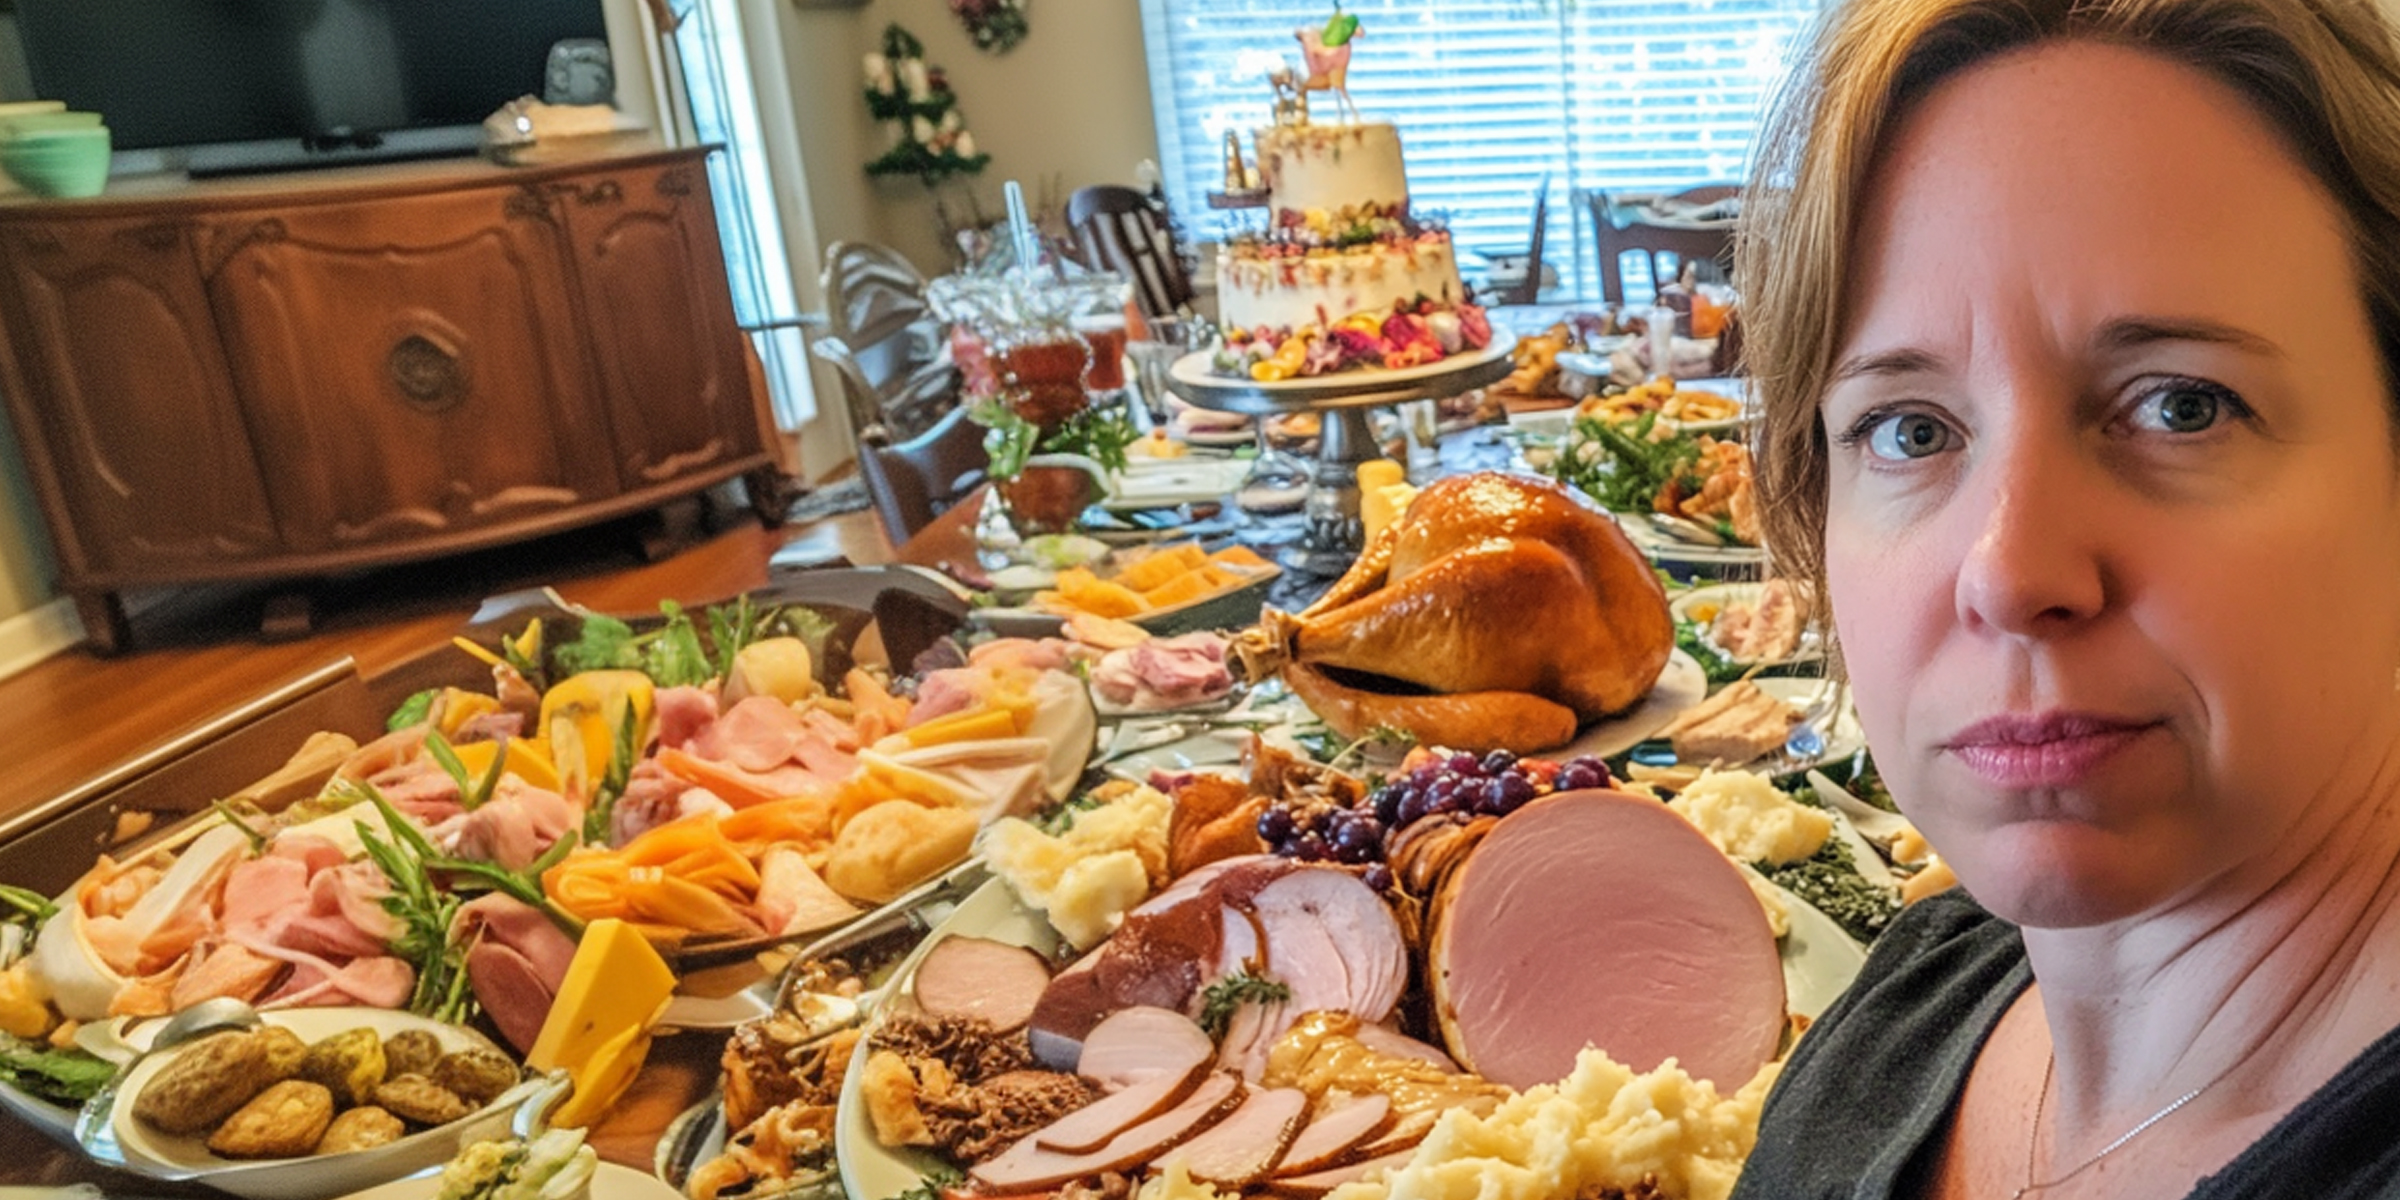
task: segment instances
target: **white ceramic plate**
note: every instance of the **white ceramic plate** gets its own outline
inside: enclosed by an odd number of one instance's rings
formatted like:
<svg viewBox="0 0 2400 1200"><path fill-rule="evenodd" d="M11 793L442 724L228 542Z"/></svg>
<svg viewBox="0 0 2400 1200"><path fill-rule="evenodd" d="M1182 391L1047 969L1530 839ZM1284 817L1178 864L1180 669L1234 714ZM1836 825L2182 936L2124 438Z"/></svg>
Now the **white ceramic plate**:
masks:
<svg viewBox="0 0 2400 1200"><path fill-rule="evenodd" d="M1662 564L1677 563L1696 565L1739 565L1762 566L1767 562L1766 552L1762 548L1743 546L1703 546L1673 537L1663 532L1641 514L1612 513L1637 548L1654 561Z"/></svg>
<svg viewBox="0 0 2400 1200"><path fill-rule="evenodd" d="M1196 447L1220 449L1236 448L1255 444L1256 432L1254 425L1236 429L1202 429L1185 431L1180 434L1183 440Z"/></svg>
<svg viewBox="0 0 2400 1200"><path fill-rule="evenodd" d="M1722 653L1712 634L1714 615L1735 604L1755 604L1765 585L1757 583L1732 583L1702 586L1679 595L1670 604L1671 611L1678 619L1691 621L1700 631L1703 638ZM1756 665L1775 666L1820 660L1824 655L1820 634L1813 625L1804 625L1798 647L1793 654L1776 659L1746 659L1727 654L1727 660L1745 666ZM1710 620L1701 620L1695 613L1709 612Z"/></svg>
<svg viewBox="0 0 2400 1200"><path fill-rule="evenodd" d="M1863 967L1867 951L1833 919L1778 885L1789 919L1789 932L1780 944L1789 1011L1814 1021L1841 996Z"/></svg>
<svg viewBox="0 0 2400 1200"><path fill-rule="evenodd" d="M620 1164L603 1161L597 1167L590 1185L590 1200L682 1200L682 1193L653 1176ZM440 1169L434 1168L405 1178L343 1196L339 1200L431 1200L439 1193Z"/></svg>
<svg viewBox="0 0 2400 1200"><path fill-rule="evenodd" d="M1302 392L1331 386L1395 386L1438 377L1509 356L1514 351L1515 339L1496 333L1491 343L1479 351L1451 355L1438 361L1396 370L1373 369L1345 371L1330 375L1298 376L1288 380L1263 382L1220 376L1212 371L1215 351L1198 351L1177 360L1171 369L1172 377L1188 386L1199 388L1237 386L1270 394L1280 391Z"/></svg>
<svg viewBox="0 0 2400 1200"><path fill-rule="evenodd" d="M173 1137L150 1129L132 1117L134 1097L188 1046L143 1059L123 1078L111 1110L98 1115L114 1146L85 1145L97 1160L154 1178L191 1177L210 1186L256 1200L325 1200L446 1162L470 1142L505 1135L515 1106L539 1085L533 1081L523 1082L469 1116L373 1149L334 1155L251 1162L221 1158L206 1150L204 1137ZM432 1033L446 1050L499 1049L478 1033L402 1012L360 1008L300 1008L263 1013L263 1022L288 1028L309 1044L348 1030L367 1026L384 1037L412 1028Z"/></svg>
<svg viewBox="0 0 2400 1200"><path fill-rule="evenodd" d="M1102 506L1112 511L1135 511L1224 499L1236 490L1249 471L1251 463L1233 458L1188 456L1169 460L1146 460L1141 467L1111 477Z"/></svg>
<svg viewBox="0 0 2400 1200"><path fill-rule="evenodd" d="M1704 699L1708 691L1705 670L1688 654L1679 649L1672 652L1658 680L1639 705L1624 714L1587 725L1565 747L1540 753L1540 757L1560 761L1586 755L1605 758L1620 754L1652 736L1679 713Z"/></svg>
<svg viewBox="0 0 2400 1200"><path fill-rule="evenodd" d="M947 1164L939 1157L919 1151L886 1147L876 1140L861 1092L870 1041L862 1037L846 1074L838 1103L835 1134L836 1155L846 1193L857 1200L884 1200L916 1187L928 1172ZM886 1011L913 1007L913 974L931 948L949 936L974 936L1030 947L1049 958L1061 947L1059 937L1042 915L1021 905L1004 881L993 879L967 897L949 917L941 922L894 972L885 1003Z"/></svg>
<svg viewBox="0 0 2400 1200"><path fill-rule="evenodd" d="M1812 767L1820 767L1849 758L1866 745L1854 705L1846 699L1830 722L1819 724L1824 736L1824 750L1812 760L1786 768L1778 764L1775 771L1778 777ZM1829 679L1770 677L1751 681L1762 691L1803 711L1837 685ZM1779 756L1779 750L1747 763L1723 764L1729 768L1751 769Z"/></svg>

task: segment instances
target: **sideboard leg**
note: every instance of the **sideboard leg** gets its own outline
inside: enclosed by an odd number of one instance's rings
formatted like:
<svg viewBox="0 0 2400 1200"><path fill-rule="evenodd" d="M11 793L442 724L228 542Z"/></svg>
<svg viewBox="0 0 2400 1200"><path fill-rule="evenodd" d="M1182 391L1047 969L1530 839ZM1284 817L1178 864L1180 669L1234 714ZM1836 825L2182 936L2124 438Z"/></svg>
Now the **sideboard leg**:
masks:
<svg viewBox="0 0 2400 1200"><path fill-rule="evenodd" d="M120 594L112 591L77 591L71 594L79 617L87 635L86 645L98 656L115 656L130 647L132 634L128 617Z"/></svg>
<svg viewBox="0 0 2400 1200"><path fill-rule="evenodd" d="M794 479L773 466L758 468L742 477L749 504L764 529L780 529L787 521L792 503L798 498L799 490Z"/></svg>

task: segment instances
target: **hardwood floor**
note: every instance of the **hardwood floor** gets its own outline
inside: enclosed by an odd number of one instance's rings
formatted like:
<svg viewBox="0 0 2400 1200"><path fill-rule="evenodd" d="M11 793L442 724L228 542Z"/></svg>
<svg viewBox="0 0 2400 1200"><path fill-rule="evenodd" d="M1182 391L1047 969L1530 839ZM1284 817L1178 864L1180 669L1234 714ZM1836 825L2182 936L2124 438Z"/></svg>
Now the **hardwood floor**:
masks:
<svg viewBox="0 0 2400 1200"><path fill-rule="evenodd" d="M552 584L568 599L606 611L645 611L664 598L708 601L766 583L769 558L789 544L816 558L844 557L857 564L888 562L893 552L870 511L767 532L745 514L720 531L701 529L696 506L684 506L684 547L653 563L637 553L639 527L616 523L510 548L320 583L305 589L317 615L314 633L299 640L271 644L260 639L256 622L270 589L227 590L193 597L136 621L135 650L112 659L72 650L0 682L0 748L0 817L50 798L253 695L349 655L367 675L449 638L488 596Z"/></svg>

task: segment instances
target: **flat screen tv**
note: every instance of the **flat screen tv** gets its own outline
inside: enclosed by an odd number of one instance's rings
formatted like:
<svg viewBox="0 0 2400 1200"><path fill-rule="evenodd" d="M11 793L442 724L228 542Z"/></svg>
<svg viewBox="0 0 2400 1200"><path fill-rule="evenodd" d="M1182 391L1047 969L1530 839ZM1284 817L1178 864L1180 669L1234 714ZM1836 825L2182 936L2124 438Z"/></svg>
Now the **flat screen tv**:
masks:
<svg viewBox="0 0 2400 1200"><path fill-rule="evenodd" d="M474 151L481 121L509 99L541 93L551 47L563 39L607 37L601 0L16 0L17 20L36 95L103 114L118 150L168 150L196 175Z"/></svg>

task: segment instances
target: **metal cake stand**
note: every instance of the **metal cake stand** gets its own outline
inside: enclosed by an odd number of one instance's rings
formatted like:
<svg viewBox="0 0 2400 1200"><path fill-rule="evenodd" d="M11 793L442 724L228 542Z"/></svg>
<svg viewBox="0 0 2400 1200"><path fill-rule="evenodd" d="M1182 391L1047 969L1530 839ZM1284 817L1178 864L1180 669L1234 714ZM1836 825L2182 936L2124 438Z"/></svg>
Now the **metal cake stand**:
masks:
<svg viewBox="0 0 2400 1200"><path fill-rule="evenodd" d="M1168 390L1194 406L1251 416L1276 416L1311 410L1324 414L1320 445L1310 467L1310 492L1304 508L1305 532L1286 565L1313 575L1330 576L1343 573L1364 548L1357 466L1382 457L1368 418L1371 408L1450 398L1495 383L1513 371L1513 338L1498 334L1484 350L1401 371L1363 371L1266 383L1209 374L1213 351L1196 352L1176 361L1168 375Z"/></svg>

